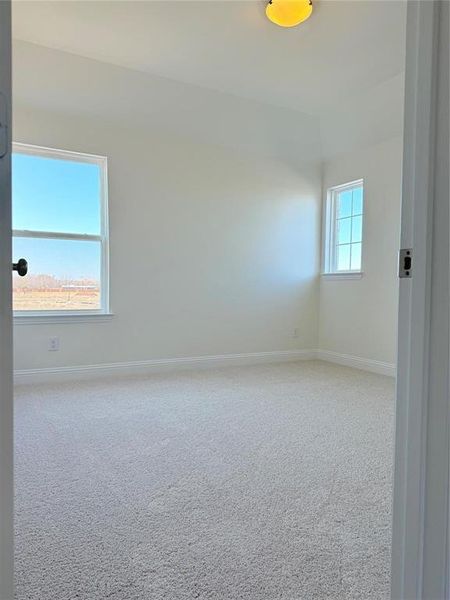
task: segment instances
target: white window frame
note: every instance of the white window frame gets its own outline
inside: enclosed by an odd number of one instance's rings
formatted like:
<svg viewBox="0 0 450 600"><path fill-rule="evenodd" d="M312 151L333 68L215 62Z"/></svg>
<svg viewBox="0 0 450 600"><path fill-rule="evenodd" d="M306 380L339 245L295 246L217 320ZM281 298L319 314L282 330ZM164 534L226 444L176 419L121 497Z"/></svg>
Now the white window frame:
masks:
<svg viewBox="0 0 450 600"><path fill-rule="evenodd" d="M328 189L325 200L324 213L323 242L322 276L332 279L357 279L361 278L363 274L364 242L365 200L364 199L364 179L359 179L350 182L334 186ZM357 187L363 187L362 220L361 255L361 268L353 270L337 270L336 260L337 260L336 244L337 230L337 221L336 210L337 196L341 192L353 189Z"/></svg>
<svg viewBox="0 0 450 600"><path fill-rule="evenodd" d="M92 317L106 317L111 316L109 300L109 242L107 157L22 143L14 142L12 146L13 153L17 153L49 158L94 164L99 166L100 170L100 234L79 234L59 232L27 230L20 230L14 229L12 233L14 237L41 239L75 240L82 241L96 241L101 243L101 266L100 291L101 305L99 309L64 310L14 311L14 320L15 324L27 323L31 321L36 322L73 321L78 322L84 318L88 320ZM15 260L22 257L14 257Z"/></svg>

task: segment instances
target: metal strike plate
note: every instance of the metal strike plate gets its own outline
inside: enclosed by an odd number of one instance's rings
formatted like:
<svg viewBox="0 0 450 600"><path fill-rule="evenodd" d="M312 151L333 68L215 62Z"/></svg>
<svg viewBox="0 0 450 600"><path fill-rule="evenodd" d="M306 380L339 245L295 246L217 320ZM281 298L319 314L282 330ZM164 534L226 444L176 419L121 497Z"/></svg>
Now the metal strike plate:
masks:
<svg viewBox="0 0 450 600"><path fill-rule="evenodd" d="M413 266L412 261L412 249L401 249L399 253L399 278L412 278L412 270Z"/></svg>

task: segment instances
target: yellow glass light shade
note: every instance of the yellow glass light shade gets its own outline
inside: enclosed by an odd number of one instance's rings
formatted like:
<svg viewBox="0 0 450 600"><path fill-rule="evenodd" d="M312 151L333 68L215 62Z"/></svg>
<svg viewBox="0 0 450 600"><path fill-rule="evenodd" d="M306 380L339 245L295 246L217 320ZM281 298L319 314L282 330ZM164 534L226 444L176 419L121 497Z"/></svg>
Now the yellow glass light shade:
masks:
<svg viewBox="0 0 450 600"><path fill-rule="evenodd" d="M284 27L293 27L301 23L306 20L311 16L313 8L311 0L272 0L267 4L266 11L266 15L269 20L278 25Z"/></svg>

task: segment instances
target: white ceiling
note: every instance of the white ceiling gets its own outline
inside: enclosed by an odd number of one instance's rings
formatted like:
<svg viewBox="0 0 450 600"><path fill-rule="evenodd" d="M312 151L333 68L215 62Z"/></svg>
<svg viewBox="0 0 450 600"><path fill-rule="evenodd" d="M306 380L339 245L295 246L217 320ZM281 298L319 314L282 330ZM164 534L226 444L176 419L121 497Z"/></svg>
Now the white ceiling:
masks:
<svg viewBox="0 0 450 600"><path fill-rule="evenodd" d="M316 115L327 114L358 94L365 93L402 73L404 66L405 26L405 2L397 0L315 0L315 9L310 20L297 28L281 29L264 18L265 0L229 1L78 1L15 1L13 9L13 34L14 38L105 62L247 98Z"/></svg>

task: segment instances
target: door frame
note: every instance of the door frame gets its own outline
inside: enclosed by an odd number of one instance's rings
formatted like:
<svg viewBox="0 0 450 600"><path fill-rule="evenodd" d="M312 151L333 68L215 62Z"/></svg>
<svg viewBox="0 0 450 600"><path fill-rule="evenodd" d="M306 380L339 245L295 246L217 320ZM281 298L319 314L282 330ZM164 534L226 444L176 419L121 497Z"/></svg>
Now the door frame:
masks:
<svg viewBox="0 0 450 600"><path fill-rule="evenodd" d="M449 59L449 3L445 0L408 0L405 96L405 117L402 204L401 248L411 248L413 257L412 278L400 280L399 295L396 441L394 476L391 600L442 600L449 597L448 566L450 438L449 429L449 160Z"/></svg>
<svg viewBox="0 0 450 600"><path fill-rule="evenodd" d="M0 154L4 152L4 144L6 144L6 153L0 160L0 509L0 600L13 600L13 417L13 360L11 284L11 134L11 0L1 0L0 5L0 126Z"/></svg>

